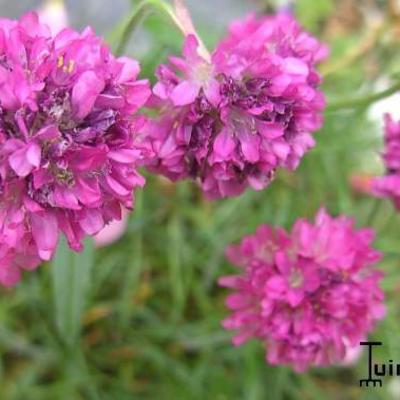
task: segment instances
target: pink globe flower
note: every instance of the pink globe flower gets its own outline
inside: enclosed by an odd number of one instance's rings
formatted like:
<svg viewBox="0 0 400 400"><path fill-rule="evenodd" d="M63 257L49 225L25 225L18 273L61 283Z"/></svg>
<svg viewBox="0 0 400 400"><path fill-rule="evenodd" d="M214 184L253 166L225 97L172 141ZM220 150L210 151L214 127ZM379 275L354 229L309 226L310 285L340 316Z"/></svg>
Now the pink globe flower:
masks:
<svg viewBox="0 0 400 400"><path fill-rule="evenodd" d="M72 249L81 251L83 236L96 234L110 221L121 218L121 205L131 210L133 206L132 189L144 185L144 180L135 169L148 154L150 148L143 139L140 130L145 120L132 116L147 100L150 94L148 82L137 80L139 66L136 61L125 58L114 58L105 44L88 28L82 34L66 28L53 38L47 27L40 23L35 13L29 13L17 21L0 19L0 282L4 285L13 285L19 280L22 269L34 268L43 260L49 260L54 253L60 232L64 233Z"/></svg>
<svg viewBox="0 0 400 400"><path fill-rule="evenodd" d="M149 122L147 130L151 138L156 156L149 166L150 170L168 177L172 180L191 178L197 181L208 198L212 199L241 194L248 186L260 191L270 183L278 167L293 169L297 167L302 157L314 144L312 133L321 127L322 119L321 113L325 105L323 94L318 89L320 78L314 67L327 55L327 49L301 28L294 18L287 14L258 18L253 16L232 25L228 36L217 47L209 60L200 54L197 40L192 34L187 37L183 51L183 58L169 57L170 65L160 65L157 74L158 82L154 88L153 106L160 109L159 118Z"/></svg>
<svg viewBox="0 0 400 400"><path fill-rule="evenodd" d="M381 177L372 178L372 193L380 197L386 197L391 199L397 209L400 209L400 121L398 122L394 121L390 115L386 114L385 117L385 147L383 155L383 159L386 169L386 174Z"/></svg>
<svg viewBox="0 0 400 400"><path fill-rule="evenodd" d="M238 346L253 337L263 341L267 348L267 360L272 364L290 364L297 371L303 371L312 365L323 366L338 363L345 359L347 348L356 346L384 315L383 293L377 284L383 275L371 266L380 259L380 253L369 247L374 235L371 229L354 230L352 219L343 216L333 219L322 209L317 215L315 225L303 219L297 221L290 234L279 228L274 229L266 225L259 227L255 234L245 237L240 244L226 249L229 260L241 268L240 275L224 277L219 280L220 285L235 290L227 297L226 305L233 312L223 323L224 328L238 331L232 342Z"/></svg>

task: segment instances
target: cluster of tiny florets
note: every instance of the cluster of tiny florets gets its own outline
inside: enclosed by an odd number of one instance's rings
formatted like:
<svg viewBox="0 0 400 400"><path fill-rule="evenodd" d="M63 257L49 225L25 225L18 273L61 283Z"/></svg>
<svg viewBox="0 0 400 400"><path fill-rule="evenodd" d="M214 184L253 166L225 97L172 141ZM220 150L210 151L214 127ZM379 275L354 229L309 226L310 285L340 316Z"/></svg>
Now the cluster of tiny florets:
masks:
<svg viewBox="0 0 400 400"><path fill-rule="evenodd" d="M0 19L0 284L12 285L19 281L21 270L35 268L41 261L51 259L62 231L74 250L81 250L83 236L97 234L110 220L121 218L121 206L133 208L132 189L144 185L144 180L134 168L148 156L149 149L139 132L144 120L132 116L145 102L151 93L147 81L137 80L140 65L134 60L113 57L108 47L88 28L82 34L66 28L53 38L47 27L40 23L35 13L29 13L17 21Z"/></svg>
<svg viewBox="0 0 400 400"><path fill-rule="evenodd" d="M385 145L383 153L383 160L386 170L385 175L380 177L372 178L370 186L370 192L380 197L386 197L391 199L396 208L400 210L400 121L395 121L388 113L385 117L385 136L384 134Z"/></svg>
<svg viewBox="0 0 400 400"><path fill-rule="evenodd" d="M314 66L326 56L327 50L317 40L303 30L293 17L285 14L257 19L254 15L243 21L232 24L229 35L219 43L209 61L199 55L197 39L191 35L186 40L183 52L184 58L170 57L170 64L160 66L157 73L158 81L154 89L155 100L153 104L159 111L158 119L150 121L147 130L151 138L156 156L149 165L150 170L168 177L173 181L189 178L197 181L208 198L212 199L237 195L249 187L260 191L270 183L279 167L295 169L303 156L314 144L312 133L321 127L322 119L321 113L325 104L323 95L318 89L321 80Z"/></svg>
<svg viewBox="0 0 400 400"><path fill-rule="evenodd" d="M384 315L383 293L378 285L383 273L371 268L380 258L380 253L370 247L374 233L369 229L354 230L352 221L346 217L332 218L322 209L317 216L315 224L299 219L290 234L280 228L274 229L266 225L259 227L255 234L245 237L240 244L228 248L227 255L231 262L241 269L240 274L221 278L219 284L234 291L226 299L227 306L233 312L222 324L227 329L235 329L237 333L233 340L235 345L239 345L251 338L257 338L265 343L267 351L267 361L273 364L290 364L298 371L303 371L312 365L325 366L344 360L346 347L356 347Z"/></svg>

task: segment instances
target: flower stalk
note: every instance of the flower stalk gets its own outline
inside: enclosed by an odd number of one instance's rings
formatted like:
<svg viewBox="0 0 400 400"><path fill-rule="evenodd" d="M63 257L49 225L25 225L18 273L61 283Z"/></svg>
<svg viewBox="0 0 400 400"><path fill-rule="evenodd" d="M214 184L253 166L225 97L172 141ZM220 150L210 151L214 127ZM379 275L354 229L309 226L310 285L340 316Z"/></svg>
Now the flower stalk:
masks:
<svg viewBox="0 0 400 400"><path fill-rule="evenodd" d="M110 40L117 43L115 50L115 54L119 55L123 54L132 33L135 29L149 12L156 11L167 16L182 33L185 37L190 34L194 34L199 41L201 54L208 62L210 59L210 55L203 42L197 33L195 29L188 10L182 0L174 0L174 7L165 1L161 0L143 0L133 8L131 14L119 30L119 33L113 34L119 38Z"/></svg>
<svg viewBox="0 0 400 400"><path fill-rule="evenodd" d="M400 90L400 82L397 82L387 89L377 93L367 96L362 96L362 97L346 99L335 101L330 102L326 108L326 112L335 112L347 109L353 109L367 107L372 104L378 101L390 96L394 94Z"/></svg>

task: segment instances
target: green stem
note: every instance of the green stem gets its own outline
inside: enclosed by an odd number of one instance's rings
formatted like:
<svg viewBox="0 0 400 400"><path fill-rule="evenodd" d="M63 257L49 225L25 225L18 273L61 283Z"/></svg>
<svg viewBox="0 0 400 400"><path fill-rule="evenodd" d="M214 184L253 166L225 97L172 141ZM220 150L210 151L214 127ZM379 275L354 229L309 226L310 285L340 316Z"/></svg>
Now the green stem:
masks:
<svg viewBox="0 0 400 400"><path fill-rule="evenodd" d="M122 28L118 29L119 33L119 39L115 41L117 42L115 51L116 55L121 55L124 51L126 47L132 32L136 27L139 23L145 14L153 9L158 11L168 16L181 31L185 33L185 30L181 23L175 14L173 9L171 5L162 0L143 0L138 4L136 5Z"/></svg>
<svg viewBox="0 0 400 400"><path fill-rule="evenodd" d="M373 103L390 96L394 94L400 90L400 82L397 82L392 86L385 90L368 96L356 98L340 100L335 102L330 102L325 110L328 112L334 112L342 110L349 109L361 108L366 107Z"/></svg>

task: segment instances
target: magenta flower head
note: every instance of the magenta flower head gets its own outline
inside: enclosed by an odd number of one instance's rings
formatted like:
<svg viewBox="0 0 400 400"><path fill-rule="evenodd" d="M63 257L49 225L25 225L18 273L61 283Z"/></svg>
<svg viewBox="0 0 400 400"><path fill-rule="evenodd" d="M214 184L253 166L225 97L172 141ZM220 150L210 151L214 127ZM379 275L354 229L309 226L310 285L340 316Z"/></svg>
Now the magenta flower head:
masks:
<svg viewBox="0 0 400 400"><path fill-rule="evenodd" d="M386 175L372 179L372 193L380 197L389 198L392 200L396 208L400 210L400 121L398 122L394 121L390 115L386 114L385 117L385 148L383 154L383 159L386 169Z"/></svg>
<svg viewBox="0 0 400 400"><path fill-rule="evenodd" d="M147 154L149 148L141 138L140 129L144 122L141 118L131 116L148 100L150 93L148 82L137 80L139 66L136 61L125 58L114 58L105 44L88 28L82 34L66 28L53 38L47 27L39 22L36 13L29 13L17 21L0 19L0 276L0 284L13 285L18 281L22 268L34 268L43 260L49 260L54 253L60 232L64 233L72 249L81 250L83 236L97 234L109 221L121 218L121 206L133 208L132 189L144 185L144 181L135 168Z"/></svg>
<svg viewBox="0 0 400 400"><path fill-rule="evenodd" d="M259 226L255 234L245 237L240 244L227 249L227 257L242 270L239 275L224 277L219 280L220 285L235 290L227 297L226 305L233 312L223 323L224 328L238 331L232 342L238 346L252 337L264 342L267 349L267 361L273 364L290 364L298 373L313 365L324 366L337 363L345 358L347 348L358 346L379 319L384 316L383 293L378 284L383 275L372 267L380 258L380 253L369 247L374 235L371 229L354 230L352 219L343 216L333 219L322 208L317 215L315 225L303 219L296 222L290 234L279 228L274 229L266 225Z"/></svg>
<svg viewBox="0 0 400 400"><path fill-rule="evenodd" d="M268 185L279 167L293 169L297 167L301 158L315 144L311 134L320 128L322 120L321 113L325 104L323 95L318 89L320 78L314 67L328 54L326 48L301 28L294 18L287 14L258 18L252 16L231 26L229 34L216 48L210 59L201 52L195 36L189 34L184 45L183 58L170 57L170 65L160 65L157 73L158 81L154 89L153 105L162 109L159 118L150 122L147 129L151 137L156 155L149 167L151 171L162 174L173 180L191 178L197 180L207 197L212 199L241 194L249 186L259 191Z"/></svg>

